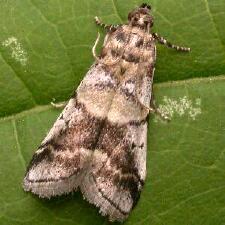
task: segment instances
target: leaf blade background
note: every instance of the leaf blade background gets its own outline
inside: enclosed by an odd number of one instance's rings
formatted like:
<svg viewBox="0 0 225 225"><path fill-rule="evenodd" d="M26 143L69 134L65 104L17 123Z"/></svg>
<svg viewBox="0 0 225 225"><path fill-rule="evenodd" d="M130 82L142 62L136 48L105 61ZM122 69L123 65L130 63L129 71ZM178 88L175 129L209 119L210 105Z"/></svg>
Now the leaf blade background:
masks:
<svg viewBox="0 0 225 225"><path fill-rule="evenodd" d="M18 2L11 0L0 3L3 12L0 16L2 31L0 37L0 44L14 36L27 54L28 62L24 66L12 56L12 49L1 44L0 73L0 131L1 135L0 148L1 181L0 186L1 193L0 198L0 224L90 224L107 224L107 220L98 215L98 210L83 200L81 194L75 193L48 201L41 200L30 194L23 192L21 184L25 169L34 151L53 123L59 112L48 106L53 97L58 101L67 100L73 89L77 86L93 60L91 54L91 48L96 38L97 30L92 18L97 15L103 20L110 23L125 22L127 14L135 5L139 5L140 1L87 1L83 3L75 1L45 1L35 0ZM175 116L169 124L154 122L154 116L150 118L148 162L148 178L139 203L125 224L185 224L225 224L224 199L224 135L225 123L223 117L225 96L224 91L224 76L218 76L225 73L225 53L224 49L225 37L223 28L225 19L225 4L222 0L212 1L204 1L196 0L191 3L187 0L177 1L155 1L151 3L155 20L154 30L176 43L192 47L192 52L188 54L177 53L158 45L158 54L155 78L156 84L154 93L159 104L165 95L175 99L186 95L193 100L197 97L202 98L202 113L194 122L187 117ZM197 77L212 77L199 80L181 81L171 83L171 81Z"/></svg>

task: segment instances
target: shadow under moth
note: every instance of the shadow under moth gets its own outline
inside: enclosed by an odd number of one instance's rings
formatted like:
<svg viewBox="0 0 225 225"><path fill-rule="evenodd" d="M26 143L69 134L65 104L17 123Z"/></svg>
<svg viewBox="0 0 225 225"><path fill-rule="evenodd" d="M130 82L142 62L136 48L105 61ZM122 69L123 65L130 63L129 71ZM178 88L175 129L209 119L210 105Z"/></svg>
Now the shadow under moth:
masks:
<svg viewBox="0 0 225 225"><path fill-rule="evenodd" d="M190 48L180 47L172 44L156 33L150 32L153 25L153 18L150 13L151 6L143 4L129 13L128 18L128 23L117 25L108 25L103 23L96 17L96 23L107 31L100 57L96 55L95 49L99 39L99 35L92 49L95 62L89 70L72 97L35 153L28 167L23 183L24 191L30 191L42 198L47 198L68 193L80 189L85 199L99 208L102 215L107 215L110 221L124 221L138 200L146 178L147 125L149 112L159 112L152 102L152 87L156 54L156 41L178 51L190 51Z"/></svg>

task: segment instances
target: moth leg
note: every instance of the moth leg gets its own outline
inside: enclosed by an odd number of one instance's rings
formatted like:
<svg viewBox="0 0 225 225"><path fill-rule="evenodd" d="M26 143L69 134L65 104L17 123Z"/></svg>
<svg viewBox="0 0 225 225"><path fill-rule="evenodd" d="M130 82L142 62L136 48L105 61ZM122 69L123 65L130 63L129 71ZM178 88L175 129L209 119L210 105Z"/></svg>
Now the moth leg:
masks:
<svg viewBox="0 0 225 225"><path fill-rule="evenodd" d="M163 37L157 34L158 33L153 33L153 36L159 43L164 45L170 48L172 48L178 51L182 51L187 52L191 51L191 49L187 47L178 46L173 44L168 41Z"/></svg>
<svg viewBox="0 0 225 225"><path fill-rule="evenodd" d="M159 108L156 104L154 99L153 96L152 96L150 104L151 105L149 109L150 114L151 113L155 113L157 115L162 119L166 121L170 121L170 120L169 116L168 116L161 112Z"/></svg>
<svg viewBox="0 0 225 225"><path fill-rule="evenodd" d="M118 26L121 26L119 25L107 24L103 23L97 16L93 19L95 19L96 24L100 26L109 31L112 31L118 28Z"/></svg>
<svg viewBox="0 0 225 225"><path fill-rule="evenodd" d="M65 102L57 103L51 102L51 104L54 108L59 109L60 109L64 108L67 104L69 102L63 101Z"/></svg>
<svg viewBox="0 0 225 225"><path fill-rule="evenodd" d="M167 115L163 114L155 104L156 103L152 103L151 101L151 106L149 107L146 106L140 102L138 103L145 109L147 114L149 113L153 113L158 115L159 117L160 115L160 118L166 121L170 121L170 119Z"/></svg>

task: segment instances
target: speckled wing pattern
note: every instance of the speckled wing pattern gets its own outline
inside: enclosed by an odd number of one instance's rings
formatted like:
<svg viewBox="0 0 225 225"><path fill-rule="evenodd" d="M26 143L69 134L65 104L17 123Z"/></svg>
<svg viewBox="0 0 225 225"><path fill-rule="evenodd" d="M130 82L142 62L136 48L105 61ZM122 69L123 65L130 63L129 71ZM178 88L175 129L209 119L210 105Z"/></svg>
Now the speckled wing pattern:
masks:
<svg viewBox="0 0 225 225"><path fill-rule="evenodd" d="M112 104L99 137L93 156L86 174L80 186L82 192L86 199L92 203L100 207L100 212L104 215L109 215L109 219L112 221L117 220L122 221L127 218L132 208L136 205L146 177L146 161L147 139L147 114L146 109L139 101L143 99L138 99L135 93L136 89L142 91L141 97L147 97L143 103L149 103L150 86L145 86L147 77L141 81L144 82L138 87L137 81L133 78L122 81L113 99Z"/></svg>
<svg viewBox="0 0 225 225"><path fill-rule="evenodd" d="M124 221L137 202L145 180L146 172L147 128L147 121L150 105L155 58L155 46L154 39L151 34L136 26L122 25L113 30L110 30L106 36L100 58L90 69L78 88L74 97L69 102L34 155L28 167L23 184L25 190L46 198L71 192L79 187L85 198L90 202L98 206L102 215L107 215L111 221Z"/></svg>
<svg viewBox="0 0 225 225"><path fill-rule="evenodd" d="M155 47L154 40L151 35L144 32L135 27L131 27L127 25L120 26L113 32L106 36L102 52L102 59L107 62L113 62L115 55L121 58L120 62L114 65L110 65L108 68L113 75L117 77L118 83L115 93L105 119L88 168L85 176L80 186L80 188L85 198L90 202L100 207L100 212L104 215L108 215L110 220L122 221L126 219L130 212L137 202L145 180L146 174L147 127L148 109L150 105L155 58ZM93 111L94 115L98 113Z"/></svg>
<svg viewBox="0 0 225 225"><path fill-rule="evenodd" d="M89 71L84 79L81 83L74 98L71 98L66 107L56 121L49 133L33 156L33 157L27 169L26 175L24 179L24 189L39 195L41 197L45 197L49 198L52 196L59 195L70 192L78 187L81 182L96 145L104 120L106 116L115 91L116 82L110 74L104 70L103 65L94 65ZM89 111L89 106L92 111L98 111L99 115L97 116ZM108 87L103 90L101 86Z"/></svg>

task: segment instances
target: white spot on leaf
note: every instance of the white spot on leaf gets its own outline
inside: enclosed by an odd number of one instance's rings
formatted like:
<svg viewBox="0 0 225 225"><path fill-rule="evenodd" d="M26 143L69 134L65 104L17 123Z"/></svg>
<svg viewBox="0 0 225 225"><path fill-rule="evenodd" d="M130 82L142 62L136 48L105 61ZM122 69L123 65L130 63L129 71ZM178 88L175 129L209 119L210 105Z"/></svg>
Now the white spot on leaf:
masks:
<svg viewBox="0 0 225 225"><path fill-rule="evenodd" d="M198 115L201 114L201 99L199 98L197 98L193 101L186 96L182 97L181 97L177 100L172 99L166 96L164 96L163 100L163 104L160 104L158 109L161 114L170 118L170 120L173 116L177 115L181 117L183 116L187 116L193 120L195 120Z"/></svg>
<svg viewBox="0 0 225 225"><path fill-rule="evenodd" d="M19 61L21 65L24 66L27 64L27 53L23 48L21 44L21 43L18 42L17 38L13 37L9 37L9 38L2 42L2 46L9 48L11 51L11 57L17 61L18 63Z"/></svg>

